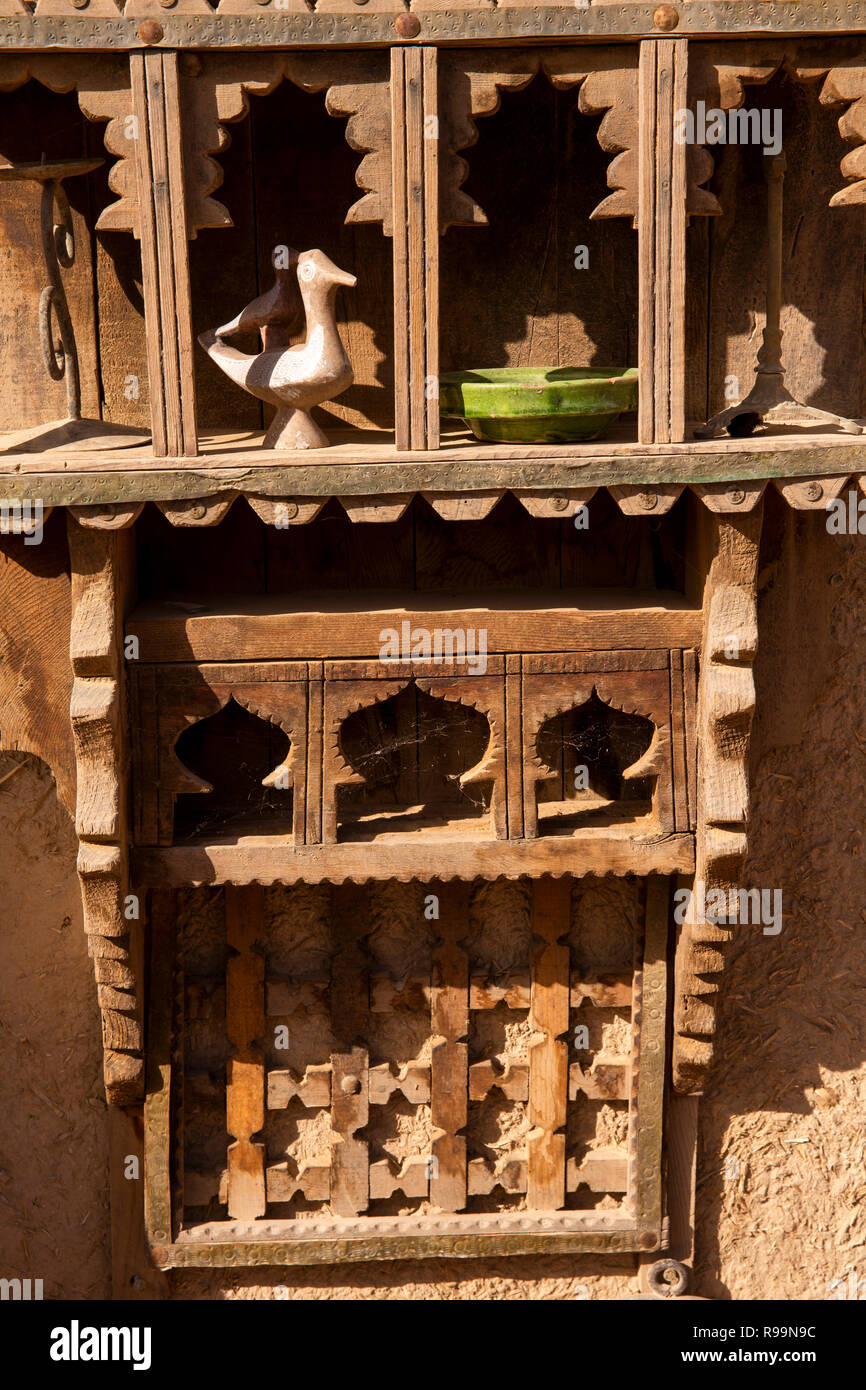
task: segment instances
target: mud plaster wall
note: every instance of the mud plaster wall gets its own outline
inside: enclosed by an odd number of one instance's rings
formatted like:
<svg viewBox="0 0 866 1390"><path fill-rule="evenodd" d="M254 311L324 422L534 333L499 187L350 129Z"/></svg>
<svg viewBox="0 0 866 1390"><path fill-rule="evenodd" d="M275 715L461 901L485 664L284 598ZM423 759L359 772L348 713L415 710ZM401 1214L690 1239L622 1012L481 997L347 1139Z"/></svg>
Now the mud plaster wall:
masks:
<svg viewBox="0 0 866 1390"><path fill-rule="evenodd" d="M757 668L759 714L754 731L752 849L745 883L784 890L785 920L778 938L745 926L731 948L717 1040L717 1063L702 1106L698 1186L697 1292L713 1297L821 1299L839 1293L850 1271L866 1279L866 1185L862 1118L866 1104L866 992L863 987L864 880L862 810L866 803L866 647L862 618L866 603L866 539L826 535L824 515L792 513L768 494L760 583L761 645ZM81 929L72 829L56 800L48 769L31 759L0 785L0 1047L4 1056L0 1073L0 1275L44 1278L46 1297L101 1298L109 1294L108 1147L95 993ZM190 1272L169 1276L173 1298L616 1298L636 1290L632 1261L588 1256L480 1261L436 1261L230 1273ZM0 754L0 778L22 759Z"/></svg>

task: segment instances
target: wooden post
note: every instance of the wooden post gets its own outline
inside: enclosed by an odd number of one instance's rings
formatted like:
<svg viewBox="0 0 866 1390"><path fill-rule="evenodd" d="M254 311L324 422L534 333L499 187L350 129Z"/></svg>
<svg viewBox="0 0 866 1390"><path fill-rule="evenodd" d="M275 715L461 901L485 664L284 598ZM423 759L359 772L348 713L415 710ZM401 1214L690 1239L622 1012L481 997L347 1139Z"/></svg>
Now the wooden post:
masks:
<svg viewBox="0 0 866 1390"><path fill-rule="evenodd" d="M568 1044L561 1039L569 1025L569 946L558 942L570 926L571 877L537 879L533 886L532 930L539 943L533 949L531 961L530 1023L534 1031L529 1054L529 1120L532 1127L527 1139L528 1163L527 1204L530 1209L555 1210L565 1206L565 1129L568 1094Z"/></svg>
<svg viewBox="0 0 866 1390"><path fill-rule="evenodd" d="M430 1180L430 1199L441 1211L456 1212L465 1209L467 1193L467 1155L464 1131L468 1117L469 963L466 951L459 943L468 931L469 883L453 881L438 885L439 913L438 931L441 941L434 951L431 996L431 1033L434 1040L431 1057L431 1121L438 1134L432 1143L433 1165Z"/></svg>
<svg viewBox="0 0 866 1390"><path fill-rule="evenodd" d="M369 983L368 960L361 941L369 932L369 902L367 885L344 884L332 900L337 904L335 927L337 942L331 965L330 1011L332 1033L341 1050L331 1055L331 1124L335 1139L331 1155L330 1207L336 1216L356 1216L367 1209L370 1200L369 1147L367 1140L355 1137L369 1120L369 1054L366 1040L369 1008Z"/></svg>
<svg viewBox="0 0 866 1390"><path fill-rule="evenodd" d="M129 55L135 121L143 285L154 455L186 458L197 455L191 305L177 52L148 52Z"/></svg>
<svg viewBox="0 0 866 1390"><path fill-rule="evenodd" d="M687 105L688 44L686 39L643 40L639 60L639 356L640 388L638 424L639 442L680 442L684 437L686 161L687 147L674 139L675 115Z"/></svg>
<svg viewBox="0 0 866 1390"><path fill-rule="evenodd" d="M225 886L226 937L228 946L233 950L226 967L226 1023L228 1040L235 1050L227 1069L226 1115L227 1129L236 1141L228 1147L228 1211L230 1217L248 1221L264 1215L266 1208L264 1158L264 1144L253 1142L252 1136L263 1128L265 1117L265 1084L264 1061L257 1040L263 1036L265 1028L264 957L253 949L262 929L263 890L259 884L243 887Z"/></svg>
<svg viewBox="0 0 866 1390"><path fill-rule="evenodd" d="M439 443L438 360L438 268L439 246L437 50L431 47L393 48L391 54L394 341L395 383L395 433L397 450L437 448Z"/></svg>

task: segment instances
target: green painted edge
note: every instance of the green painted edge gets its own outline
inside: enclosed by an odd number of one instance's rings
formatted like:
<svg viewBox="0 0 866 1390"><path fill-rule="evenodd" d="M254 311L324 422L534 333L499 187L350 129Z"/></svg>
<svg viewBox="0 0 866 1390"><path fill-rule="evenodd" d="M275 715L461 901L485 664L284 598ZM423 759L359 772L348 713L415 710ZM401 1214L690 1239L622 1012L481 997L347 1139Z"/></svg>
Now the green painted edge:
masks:
<svg viewBox="0 0 866 1390"><path fill-rule="evenodd" d="M247 494L273 498L376 496L381 494L454 493L523 489L547 493L572 488L652 484L691 484L797 478L842 478L866 472L866 443L842 446L817 446L758 453L703 453L699 455L645 455L627 458L610 455L579 461L553 457L547 460L503 460L452 462L407 455L406 461L371 464L309 464L227 468L212 471L191 466L128 471L0 474L0 503L39 499L44 506L79 506L126 502L169 501Z"/></svg>

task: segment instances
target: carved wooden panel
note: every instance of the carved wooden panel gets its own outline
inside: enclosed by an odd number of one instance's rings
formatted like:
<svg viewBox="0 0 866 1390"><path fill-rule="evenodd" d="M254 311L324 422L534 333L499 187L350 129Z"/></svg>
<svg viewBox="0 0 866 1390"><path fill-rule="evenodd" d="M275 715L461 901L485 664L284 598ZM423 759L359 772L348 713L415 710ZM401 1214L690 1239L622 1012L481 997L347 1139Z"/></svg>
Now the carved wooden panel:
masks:
<svg viewBox="0 0 866 1390"><path fill-rule="evenodd" d="M368 844L371 876L387 877L393 846L452 844L456 851L474 841L550 839L567 854L567 837L611 834L653 842L693 828L687 787L694 770L694 651L653 650L497 655L428 659L138 664L131 671L135 840L140 846L220 843L229 834L282 836L295 846ZM248 760L258 760L254 782L292 794L283 816L256 806L251 782L247 808L209 786L210 772L198 776L191 730L201 733L231 704L275 725L289 742L280 755L267 744L248 744ZM200 752L230 783L230 767L241 769L237 726L226 725ZM458 629L442 629L450 639Z"/></svg>
<svg viewBox="0 0 866 1390"><path fill-rule="evenodd" d="M247 116L250 97L269 93L285 78L308 92L326 92L326 107L331 115L347 118L346 138L349 145L363 155L355 177L364 194L346 213L346 222L382 222L386 235L391 233L391 193L390 114L387 55L379 52L362 53L248 52L183 56L181 60L181 97L184 115L183 145L187 179L187 218L191 237L201 227L232 226L230 211L212 196L224 177L216 158L230 141L229 126Z"/></svg>
<svg viewBox="0 0 866 1390"><path fill-rule="evenodd" d="M439 57L440 79L439 85L442 153L440 160L440 230L452 225L486 225L486 214L461 187L468 174L468 165L458 152L474 144L478 137L476 118L497 112L503 91L521 91L541 70L557 88L580 87L579 108L584 114L606 113L597 133L602 150L614 156L608 169L608 183L613 192L601 202L592 215L597 218L629 216L637 226L638 200L637 159L638 124L637 48L609 48L604 46L553 52L547 50L441 51Z"/></svg>
<svg viewBox="0 0 866 1390"><path fill-rule="evenodd" d="M840 157L840 170L848 184L831 196L830 207L861 205L866 199L864 144L866 140L866 52L851 54L849 46L837 42L812 44L767 39L735 44L689 45L689 106L694 110L698 101L703 101L706 108L727 112L744 107L750 85L765 85L781 68L797 81L819 85L818 98L822 105L843 107L837 123L842 140L856 147ZM717 197L701 186L713 175L713 160L706 148L697 143L689 148L689 213L718 214L722 209Z"/></svg>
<svg viewBox="0 0 866 1390"><path fill-rule="evenodd" d="M661 1241L661 1122L668 893L666 880L588 880L580 885L565 877L510 885L422 882L404 890L399 910L393 886L247 889L154 895L154 944L151 1085L146 1112L149 1236L156 1264L296 1263L453 1253L515 1253L531 1249L653 1249Z"/></svg>

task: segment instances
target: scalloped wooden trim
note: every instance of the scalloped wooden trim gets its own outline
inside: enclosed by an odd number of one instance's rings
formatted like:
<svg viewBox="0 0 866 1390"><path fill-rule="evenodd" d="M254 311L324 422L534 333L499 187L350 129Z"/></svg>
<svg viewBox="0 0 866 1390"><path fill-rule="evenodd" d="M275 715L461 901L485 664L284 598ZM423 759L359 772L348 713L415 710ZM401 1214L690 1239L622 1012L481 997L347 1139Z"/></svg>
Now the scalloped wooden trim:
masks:
<svg viewBox="0 0 866 1390"><path fill-rule="evenodd" d="M125 55L95 55L83 53L48 53L14 54L7 52L0 55L0 90L13 90L34 79L53 92L77 91L79 107L89 122L107 122L103 138L106 151L118 158L109 171L108 185L119 198L103 210L96 223L96 230L127 231L139 236L139 214L132 98L129 66ZM68 15L77 17L81 13L69 6ZM102 12L118 14L117 7ZM88 13L94 13L92 2Z"/></svg>
<svg viewBox="0 0 866 1390"><path fill-rule="evenodd" d="M440 233L450 226L487 225L488 218L477 202L461 189L470 168L459 152L474 145L478 138L477 118L494 114L500 108L502 91L522 91L541 69L557 88L580 86L579 109L585 114L606 113L597 134L601 149L614 156L608 169L608 186L613 190L590 215L594 218L629 216L637 226L638 204L637 143L638 139L637 80L637 48L599 46L562 51L501 49L458 53L440 50Z"/></svg>
<svg viewBox="0 0 866 1390"><path fill-rule="evenodd" d="M853 57L839 47L840 62L835 64L825 45L812 54L799 42L768 39L733 45L690 45L689 107L693 109L697 100L705 100L707 109L736 110L744 105L748 85L766 85L782 67L794 79L807 84L823 80L818 100L824 106L845 106L837 121L842 140L856 147L840 158L840 171L848 184L831 196L829 207L849 206L866 204L866 51ZM714 162L706 146L691 146L688 152L688 213L702 215L718 215L723 211L718 198L703 186L713 174Z"/></svg>
<svg viewBox="0 0 866 1390"><path fill-rule="evenodd" d="M333 116L347 118L346 142L363 156L356 171L356 181L365 194L346 211L346 223L382 221L385 234L391 234L391 153L390 108L387 73L387 54L310 52L296 51L184 54L181 61L184 154L187 182L187 233L193 238L199 228L233 226L229 210L212 195L224 180L217 157L230 143L227 127L248 115L250 96L269 94L285 79L311 93L326 91L325 109Z"/></svg>

